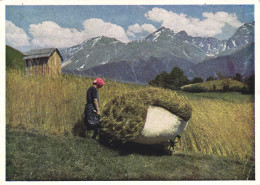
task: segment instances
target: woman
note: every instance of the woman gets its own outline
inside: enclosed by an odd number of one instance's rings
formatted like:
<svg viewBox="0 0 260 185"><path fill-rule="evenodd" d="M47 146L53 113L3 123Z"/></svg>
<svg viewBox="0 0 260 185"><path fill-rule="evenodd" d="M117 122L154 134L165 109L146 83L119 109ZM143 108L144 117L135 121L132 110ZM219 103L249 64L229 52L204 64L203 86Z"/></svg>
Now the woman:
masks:
<svg viewBox="0 0 260 185"><path fill-rule="evenodd" d="M92 138L92 139L96 139L96 137L98 133L100 128L101 128L100 117L99 99L98 92L97 90L103 86L104 84L105 86L104 80L100 78L96 78L98 79L94 80L93 84L87 91L87 97L86 95L87 102L85 106L84 117L84 122L87 129L88 130L94 130L94 132Z"/></svg>

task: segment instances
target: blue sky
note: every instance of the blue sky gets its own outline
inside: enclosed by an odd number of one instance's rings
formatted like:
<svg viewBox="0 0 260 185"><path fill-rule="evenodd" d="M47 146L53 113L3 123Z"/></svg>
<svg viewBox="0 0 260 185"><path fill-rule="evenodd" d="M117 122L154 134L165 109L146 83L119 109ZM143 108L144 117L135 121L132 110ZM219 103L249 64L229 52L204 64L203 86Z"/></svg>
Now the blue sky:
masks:
<svg viewBox="0 0 260 185"><path fill-rule="evenodd" d="M180 31L185 30L190 36L215 37L222 40L227 39L233 35L239 26L245 23L254 21L254 5L163 5L130 5L89 5L71 6L51 5L49 6L6 6L6 43L22 51L34 48L52 47L63 48L79 44L90 38L102 35L115 38L125 43L132 40L141 39L163 26L170 28L176 33Z"/></svg>

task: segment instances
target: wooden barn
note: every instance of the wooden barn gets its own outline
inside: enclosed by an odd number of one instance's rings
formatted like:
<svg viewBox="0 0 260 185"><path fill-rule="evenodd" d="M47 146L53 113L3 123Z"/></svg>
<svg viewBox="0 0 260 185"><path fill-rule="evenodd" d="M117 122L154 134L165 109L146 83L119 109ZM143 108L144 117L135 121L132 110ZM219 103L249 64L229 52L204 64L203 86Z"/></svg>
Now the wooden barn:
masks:
<svg viewBox="0 0 260 185"><path fill-rule="evenodd" d="M56 48L46 48L44 49L40 49L32 50L26 53L23 59L24 61L25 59L26 70L26 74L29 75L60 75L61 71L61 63L63 60L61 55L58 49Z"/></svg>

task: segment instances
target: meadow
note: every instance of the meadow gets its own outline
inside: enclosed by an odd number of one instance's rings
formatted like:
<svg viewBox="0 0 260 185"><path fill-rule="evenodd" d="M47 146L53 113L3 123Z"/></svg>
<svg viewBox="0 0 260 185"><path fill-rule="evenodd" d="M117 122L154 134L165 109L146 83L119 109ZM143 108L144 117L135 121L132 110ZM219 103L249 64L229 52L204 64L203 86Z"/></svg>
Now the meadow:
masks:
<svg viewBox="0 0 260 185"><path fill-rule="evenodd" d="M10 142L12 137L17 130L20 130L41 135L49 135L56 138L66 138L69 140L79 138L80 142L89 142L88 136L85 138L80 138L78 133L75 137L75 126L81 120L86 100L86 92L88 87L92 84L93 78L77 77L64 74L58 77L26 76L20 70L8 70L6 77L6 122L7 134L12 133L9 137ZM228 94L229 99L222 98L226 95L213 94L209 95L201 93L199 95L179 92L175 94L192 105L192 116L186 129L182 134L182 138L184 143L184 148L180 155L189 156L207 156L225 158L239 161L245 164L252 164L249 170L252 171L255 157L254 148L254 130L255 126L254 117L254 100L252 96L248 95L234 94ZM140 89L150 88L149 86L137 85L114 82L106 80L106 85L99 90L101 107L103 107L109 100L117 95ZM145 179L154 179L150 174L146 174ZM140 176L133 176L130 178L140 178ZM236 180L244 177L234 177ZM180 176L175 179L181 179ZM130 155L130 158L135 156ZM143 158L139 156L137 158ZM155 178L155 172L153 172ZM208 178L204 176L202 178Z"/></svg>
<svg viewBox="0 0 260 185"><path fill-rule="evenodd" d="M243 87L245 84L241 82L231 79L223 79L221 80L214 80L202 82L201 83L189 84L182 87L182 88L189 87L195 87L193 86L204 88L208 91L222 91L223 89L223 85L229 85L229 88L233 88L235 87L239 88L243 88Z"/></svg>
<svg viewBox="0 0 260 185"><path fill-rule="evenodd" d="M152 147L141 145L125 144L117 149L104 146L93 140L79 137L74 138L50 136L46 134L44 135L37 132L30 132L23 130L7 129L7 138L6 181L63 181L70 180L78 181L101 180L105 181L110 180L196 180L254 180L254 164L250 161L240 161L227 157L220 157L216 155L212 155L192 154L184 152L176 154L172 156L166 155L161 151Z"/></svg>

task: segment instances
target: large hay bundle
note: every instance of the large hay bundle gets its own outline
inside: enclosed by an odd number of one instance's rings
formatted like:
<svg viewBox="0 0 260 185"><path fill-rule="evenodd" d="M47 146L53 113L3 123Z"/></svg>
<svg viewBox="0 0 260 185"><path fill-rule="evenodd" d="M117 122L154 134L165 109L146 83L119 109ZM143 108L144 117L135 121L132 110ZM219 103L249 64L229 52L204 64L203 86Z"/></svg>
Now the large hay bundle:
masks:
<svg viewBox="0 0 260 185"><path fill-rule="evenodd" d="M129 140L133 140L139 136L144 128L147 116L148 108L152 106L162 108L168 111L177 117L181 121L187 121L190 119L192 110L190 105L181 97L178 96L174 93L172 91L154 88L149 88L131 92L118 96L114 98L106 104L104 108L103 115L102 124L106 133L114 137L119 140L124 141Z"/></svg>

